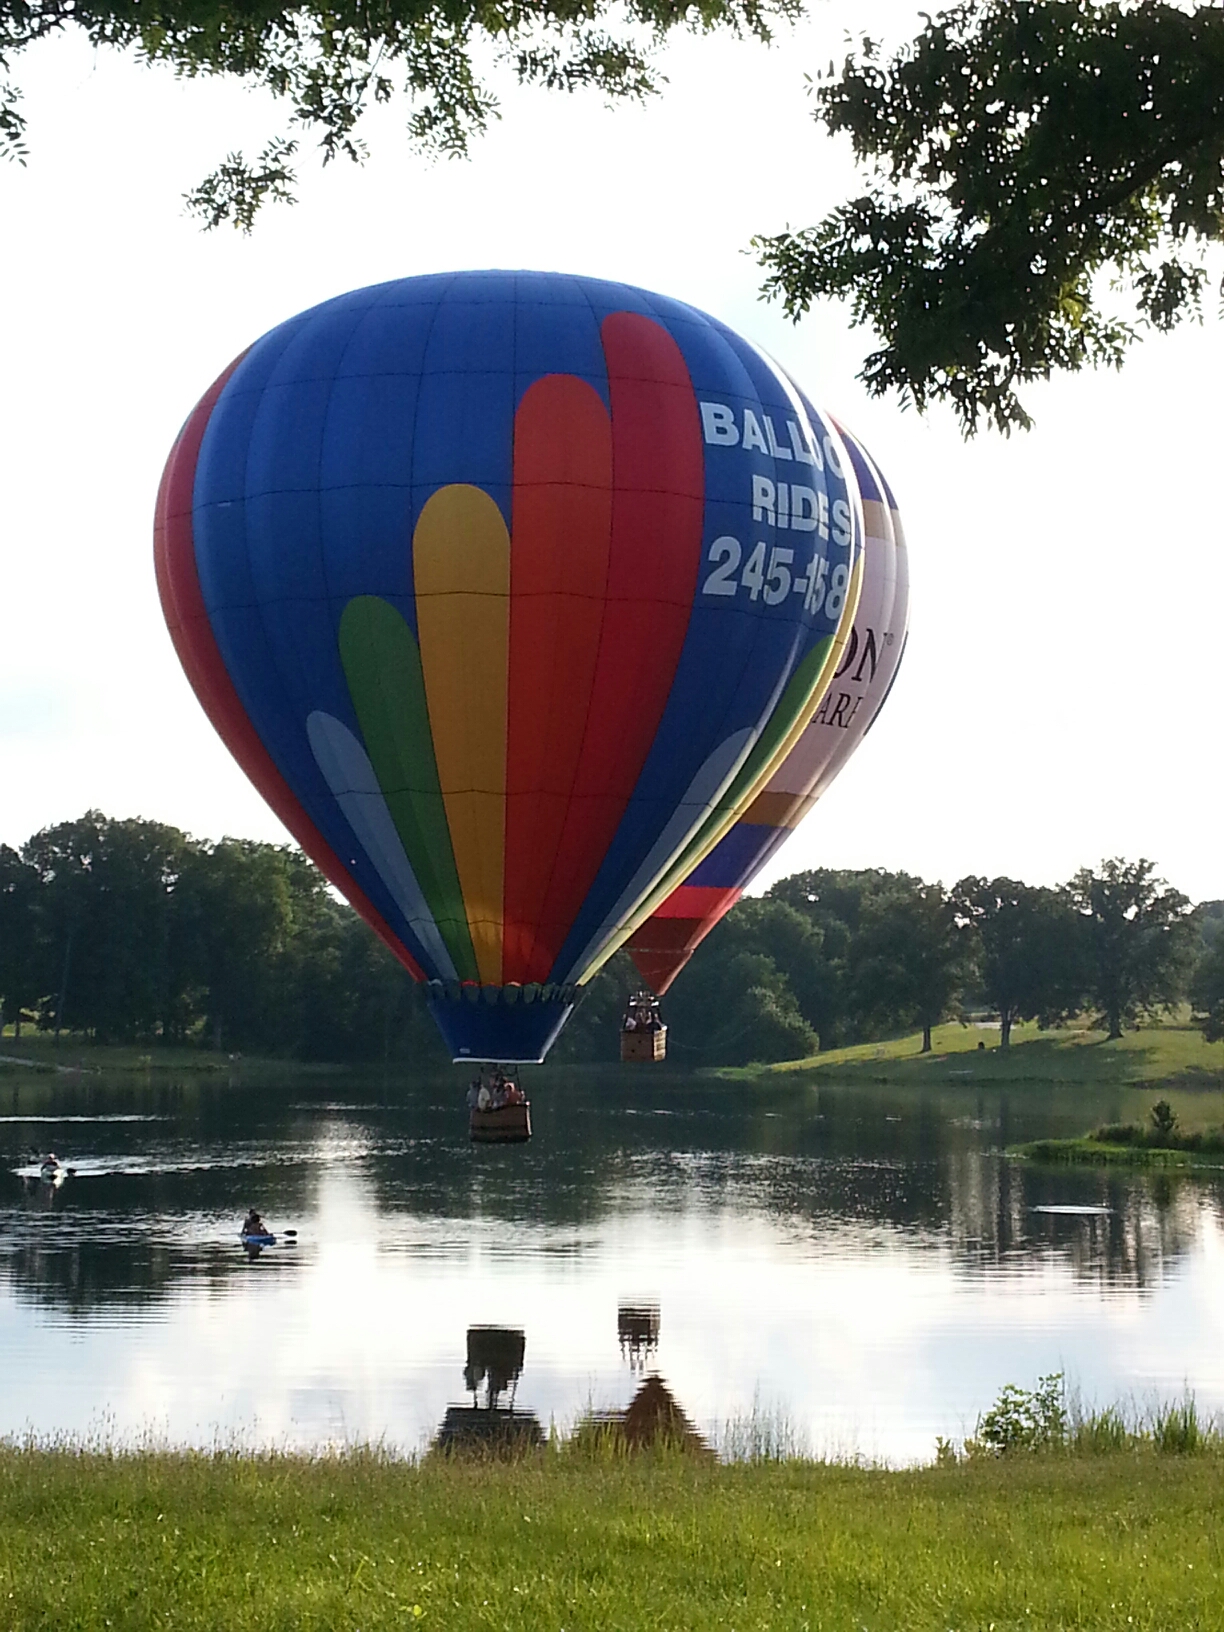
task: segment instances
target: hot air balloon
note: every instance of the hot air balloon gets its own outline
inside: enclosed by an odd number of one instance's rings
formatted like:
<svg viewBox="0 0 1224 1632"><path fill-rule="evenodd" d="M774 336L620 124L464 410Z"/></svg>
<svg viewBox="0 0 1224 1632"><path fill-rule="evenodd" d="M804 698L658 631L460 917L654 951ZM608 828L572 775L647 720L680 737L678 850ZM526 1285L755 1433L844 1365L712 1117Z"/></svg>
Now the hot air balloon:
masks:
<svg viewBox="0 0 1224 1632"><path fill-rule="evenodd" d="M751 805L718 844L629 939L626 946L640 974L656 994L664 993L704 938L722 918L840 772L870 728L891 690L903 654L908 620L909 580L907 552L896 503L884 478L860 442L839 426L862 503L865 531L863 588L839 664L809 723L779 769L764 783Z"/></svg>
<svg viewBox="0 0 1224 1632"><path fill-rule="evenodd" d="M796 740L840 659L839 633L861 590L861 510L839 435L769 359L722 324L677 301L600 280L541 273L464 272L404 279L340 296L280 324L230 365L191 413L168 459L157 505L155 554L162 605L182 665L211 722L293 837L419 981L453 1058L511 1063L542 1060L586 980L714 845Z"/></svg>

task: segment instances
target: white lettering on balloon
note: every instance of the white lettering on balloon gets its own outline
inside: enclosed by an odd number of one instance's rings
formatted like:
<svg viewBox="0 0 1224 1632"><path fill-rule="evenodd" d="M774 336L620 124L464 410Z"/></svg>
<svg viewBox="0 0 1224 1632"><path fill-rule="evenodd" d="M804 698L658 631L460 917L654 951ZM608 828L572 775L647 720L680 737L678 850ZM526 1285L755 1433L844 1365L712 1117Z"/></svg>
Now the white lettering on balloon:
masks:
<svg viewBox="0 0 1224 1632"><path fill-rule="evenodd" d="M746 550L739 539L725 534L713 540L706 557L711 568L702 585L703 595L732 598L742 591L753 601L775 607L798 595L805 613L837 620L844 605L850 570L844 562L833 567L817 545L804 569L796 570L797 548L758 540ZM699 405L704 441L709 446L761 453L775 460L842 475L835 445L826 435L822 452L807 423L790 417L776 425L772 416L746 407L739 411L724 403L702 400ZM826 489L795 481L780 481L755 471L750 474L752 524L790 533L810 533L842 550L851 543L851 511L845 498L830 500Z"/></svg>

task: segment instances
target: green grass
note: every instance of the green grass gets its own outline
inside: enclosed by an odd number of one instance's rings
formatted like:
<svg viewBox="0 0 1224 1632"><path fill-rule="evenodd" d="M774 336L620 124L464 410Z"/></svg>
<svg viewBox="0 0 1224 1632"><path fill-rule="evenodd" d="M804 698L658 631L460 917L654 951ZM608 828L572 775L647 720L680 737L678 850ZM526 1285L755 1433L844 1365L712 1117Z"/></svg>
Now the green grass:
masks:
<svg viewBox="0 0 1224 1632"><path fill-rule="evenodd" d="M11 1025L0 1037L0 1073L27 1070L39 1073L169 1073L179 1077L187 1073L244 1075L272 1071L282 1074L287 1067L297 1075L326 1074L343 1068L333 1065L305 1064L255 1056L244 1056L191 1046L147 1044L96 1043L81 1035L64 1033L57 1045L52 1034L24 1031L20 1039L14 1039Z"/></svg>
<svg viewBox="0 0 1224 1632"><path fill-rule="evenodd" d="M435 1461L417 1467L367 1454L316 1460L147 1453L127 1456L13 1449L0 1452L0 1625L8 1631L156 1628L362 1632L409 1626L532 1632L727 1628L739 1632L1048 1632L1069 1628L1137 1632L1215 1632L1224 1622L1224 1459L1218 1454L1168 1456L1151 1449L1081 1456L1021 1454L906 1472L790 1462L724 1467L673 1454L582 1460L556 1452L516 1464Z"/></svg>
<svg viewBox="0 0 1224 1632"><path fill-rule="evenodd" d="M1224 1167L1224 1128L1219 1127L1189 1131L1177 1125L1180 1119L1175 1117L1172 1125L1157 1125L1151 1116L1146 1126L1134 1123L1105 1125L1080 1138L1047 1138L1012 1147L1008 1153L1043 1163L1083 1165L1119 1165L1154 1168Z"/></svg>
<svg viewBox="0 0 1224 1632"><path fill-rule="evenodd" d="M1199 1152L1163 1147L1111 1143L1088 1136L1068 1139L1044 1139L1012 1147L1008 1153L1042 1164L1069 1165L1125 1166L1164 1169L1219 1168L1224 1166L1224 1153Z"/></svg>
<svg viewBox="0 0 1224 1632"><path fill-rule="evenodd" d="M825 1052L807 1059L726 1071L719 1074L743 1078L792 1073L825 1075L849 1082L858 1080L900 1086L941 1085L1062 1085L1220 1090L1224 1087L1224 1045L1206 1043L1200 1031L1183 1019L1158 1026L1152 1025L1110 1042L1103 1032L1076 1025L1043 1032L1032 1024L1014 1027L1010 1049L999 1048L997 1029L949 1023L933 1030L931 1053L921 1055L921 1034Z"/></svg>

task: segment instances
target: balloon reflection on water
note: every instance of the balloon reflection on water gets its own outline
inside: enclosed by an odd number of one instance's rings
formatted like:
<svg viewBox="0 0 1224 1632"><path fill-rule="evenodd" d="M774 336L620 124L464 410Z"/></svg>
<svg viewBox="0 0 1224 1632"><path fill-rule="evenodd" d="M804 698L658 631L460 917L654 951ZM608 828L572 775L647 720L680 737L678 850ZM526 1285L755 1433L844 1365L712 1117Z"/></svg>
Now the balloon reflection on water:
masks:
<svg viewBox="0 0 1224 1632"><path fill-rule="evenodd" d="M633 1372L644 1372L659 1343L660 1327L660 1310L657 1302L622 1302L618 1308L618 1339L622 1354Z"/></svg>
<svg viewBox="0 0 1224 1632"><path fill-rule="evenodd" d="M525 1358L525 1333L520 1329L481 1325L468 1328L466 1339L466 1362L463 1373L465 1387L472 1396L472 1406L449 1405L434 1444L444 1452L474 1447L487 1450L528 1448L540 1444L544 1436L539 1420L532 1412L516 1410L515 1395ZM503 1406L502 1395L509 1395Z"/></svg>
<svg viewBox="0 0 1224 1632"><path fill-rule="evenodd" d="M545 1437L537 1414L516 1407L516 1391L525 1366L526 1333L520 1328L479 1325L467 1328L464 1385L472 1397L471 1405L450 1404L433 1443L442 1452L476 1451L482 1454L513 1454L542 1445ZM634 1451L662 1443L708 1455L709 1447L662 1378L653 1371L643 1376L630 1402L622 1408L589 1411L576 1423L576 1441L607 1436ZM618 1335L623 1355L635 1377L643 1372L658 1343L660 1320L659 1304L619 1304Z"/></svg>

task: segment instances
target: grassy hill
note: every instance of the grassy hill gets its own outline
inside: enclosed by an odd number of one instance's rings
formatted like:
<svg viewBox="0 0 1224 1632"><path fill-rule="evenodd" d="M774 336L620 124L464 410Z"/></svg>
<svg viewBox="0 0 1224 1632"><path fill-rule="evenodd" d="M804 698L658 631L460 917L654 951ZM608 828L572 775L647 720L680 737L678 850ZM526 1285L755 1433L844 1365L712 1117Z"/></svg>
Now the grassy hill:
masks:
<svg viewBox="0 0 1224 1632"><path fill-rule="evenodd" d="M934 1029L932 1053L921 1055L921 1034L821 1053L812 1058L719 1073L736 1078L795 1073L828 1075L839 1080L918 1086L1084 1085L1192 1090L1224 1090L1224 1044L1207 1044L1183 1016L1163 1025L1152 1025L1110 1042L1104 1032L1080 1024L1042 1032L1034 1024L1014 1027L1010 1049L999 1048L997 1027L951 1023Z"/></svg>

